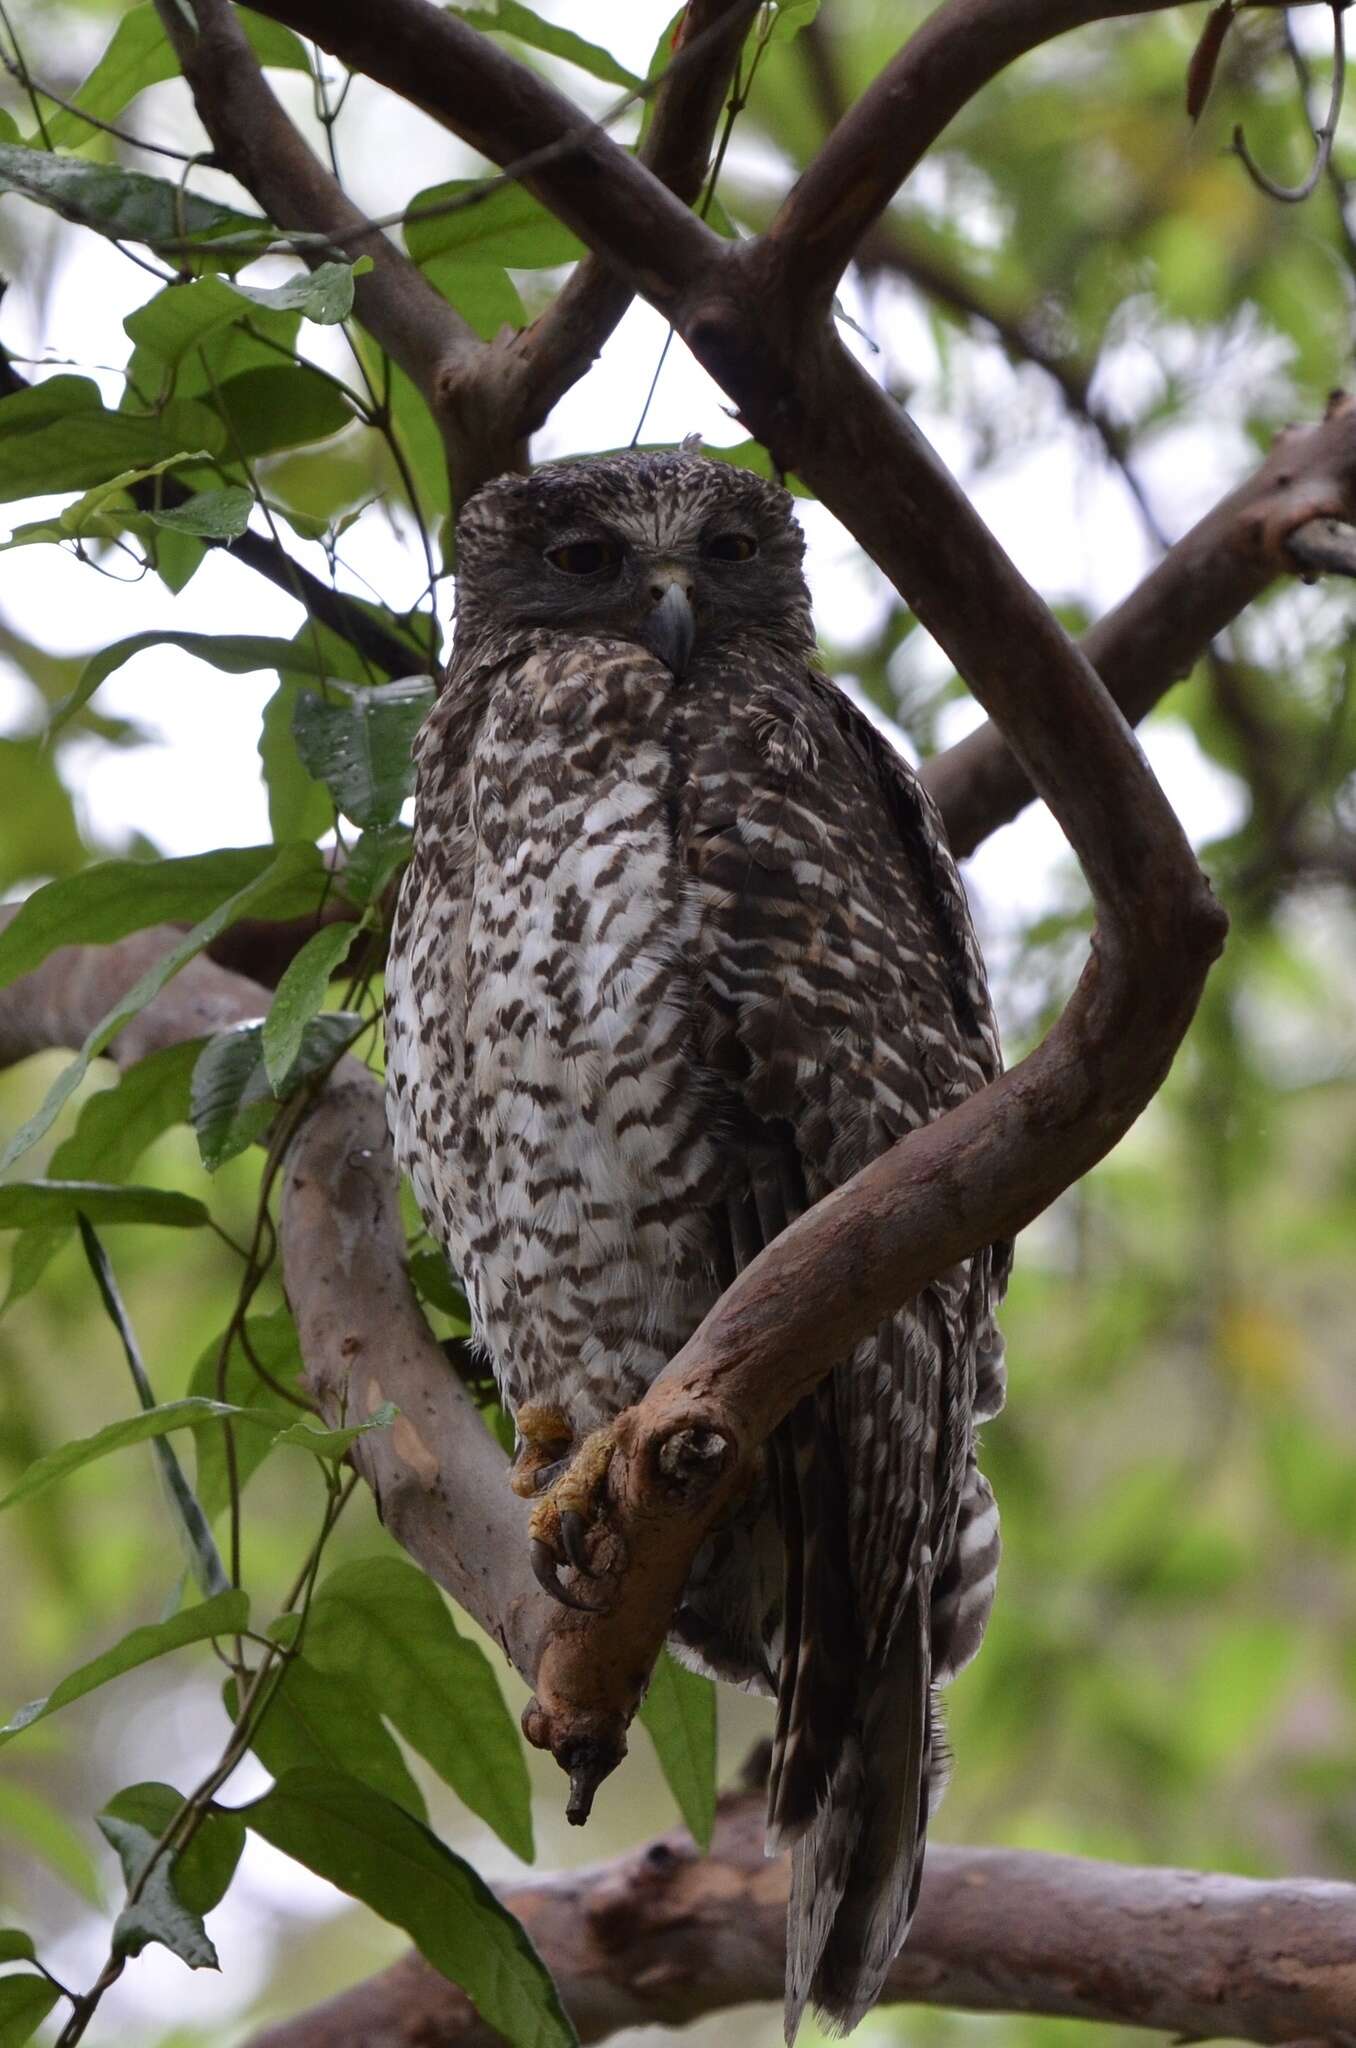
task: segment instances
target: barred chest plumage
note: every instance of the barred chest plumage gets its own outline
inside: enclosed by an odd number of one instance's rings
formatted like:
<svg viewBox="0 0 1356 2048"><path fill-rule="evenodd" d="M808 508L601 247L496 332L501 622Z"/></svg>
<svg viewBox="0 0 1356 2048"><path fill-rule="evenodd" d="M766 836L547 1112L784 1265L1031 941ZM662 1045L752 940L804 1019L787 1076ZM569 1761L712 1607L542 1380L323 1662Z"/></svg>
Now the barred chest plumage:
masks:
<svg viewBox="0 0 1356 2048"><path fill-rule="evenodd" d="M577 636L554 662L538 640L529 681L511 662L496 672L468 758L455 764L439 796L436 715L424 743L421 829L454 848L448 861L414 869L402 913L409 930L393 957L408 963L408 987L393 989L393 1060L403 1074L397 1142L418 1180L421 1204L443 1220L478 1330L511 1406L548 1399L567 1414L577 1434L601 1423L641 1392L687 1337L718 1293L707 1215L716 1174L708 1101L692 1082L691 946L696 932L696 900L674 851L672 755L666 742L674 679L658 662L602 641L582 666ZM441 1018L443 1045L428 1045L430 1017ZM435 874L435 892L413 880L418 871Z"/></svg>

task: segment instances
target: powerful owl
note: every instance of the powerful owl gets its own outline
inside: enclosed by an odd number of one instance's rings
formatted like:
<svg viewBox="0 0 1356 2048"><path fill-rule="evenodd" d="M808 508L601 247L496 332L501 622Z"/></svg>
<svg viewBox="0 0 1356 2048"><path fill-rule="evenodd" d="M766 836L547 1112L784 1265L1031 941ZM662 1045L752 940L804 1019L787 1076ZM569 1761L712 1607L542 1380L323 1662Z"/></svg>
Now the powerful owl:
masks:
<svg viewBox="0 0 1356 2048"><path fill-rule="evenodd" d="M513 1483L531 1495L533 1560L557 1597L578 1598L609 1420L643 1393L742 1269L794 1219L893 1143L982 1087L999 1069L996 1033L965 898L935 810L905 763L817 667L800 532L783 489L684 448L562 463L488 484L468 500L457 528L456 643L445 686L419 737L414 855L401 895L388 972L389 1108L394 1138L426 1223L463 1279L476 1332L519 1431ZM916 1901L925 1830L947 1770L937 1690L977 1649L992 1601L999 1546L994 1498L976 1463L975 1430L1003 1401L1003 1350L992 1319L1008 1250L992 1246L945 1273L859 1344L774 1433L757 1480L697 1557L670 1638L687 1663L777 1699L769 1795L769 1840L793 1847L786 2013L793 2032L807 1999L849 2028L877 1997Z"/></svg>

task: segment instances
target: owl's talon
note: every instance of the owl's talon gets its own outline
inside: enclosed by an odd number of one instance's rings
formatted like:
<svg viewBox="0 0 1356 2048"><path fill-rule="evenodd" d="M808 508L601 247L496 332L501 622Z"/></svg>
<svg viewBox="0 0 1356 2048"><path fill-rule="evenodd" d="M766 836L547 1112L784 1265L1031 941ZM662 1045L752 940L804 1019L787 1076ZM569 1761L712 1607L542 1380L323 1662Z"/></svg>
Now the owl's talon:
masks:
<svg viewBox="0 0 1356 2048"><path fill-rule="evenodd" d="M585 1613L596 1611L590 1604L575 1597L560 1579L557 1561L546 1541L538 1537L530 1539L529 1556L534 1575L545 1592L561 1605L572 1610Z"/></svg>
<svg viewBox="0 0 1356 2048"><path fill-rule="evenodd" d="M565 1508L559 1512L559 1526L561 1542L569 1564L584 1577L593 1578L595 1574L590 1563L587 1539L587 1525L584 1517L576 1508Z"/></svg>

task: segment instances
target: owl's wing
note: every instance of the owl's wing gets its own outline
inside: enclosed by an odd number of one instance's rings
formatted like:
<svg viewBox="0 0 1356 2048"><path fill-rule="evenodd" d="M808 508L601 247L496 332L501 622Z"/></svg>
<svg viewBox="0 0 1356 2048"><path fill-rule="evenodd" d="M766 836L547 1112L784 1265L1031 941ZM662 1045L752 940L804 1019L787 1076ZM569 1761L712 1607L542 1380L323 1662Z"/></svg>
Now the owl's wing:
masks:
<svg viewBox="0 0 1356 2048"><path fill-rule="evenodd" d="M791 671L731 697L732 715L708 731L698 707L689 717L681 833L701 901L699 1024L702 1059L721 1076L737 1166L719 1223L730 1273L739 1271L788 1223L895 1141L978 1089L999 1070L997 1038L965 899L935 810L906 766L832 684ZM924 1831L944 1761L932 1682L972 1653L987 1614L997 1547L992 1501L974 1463L972 1420L1001 1405L1001 1348L991 1313L1006 1254L983 1253L946 1273L869 1338L786 1419L769 1448L769 1468L783 1532L787 1572L768 1823L772 1837L795 1845L788 1953L788 2028L809 1998L849 2025L872 2000L905 1932L916 1894Z"/></svg>

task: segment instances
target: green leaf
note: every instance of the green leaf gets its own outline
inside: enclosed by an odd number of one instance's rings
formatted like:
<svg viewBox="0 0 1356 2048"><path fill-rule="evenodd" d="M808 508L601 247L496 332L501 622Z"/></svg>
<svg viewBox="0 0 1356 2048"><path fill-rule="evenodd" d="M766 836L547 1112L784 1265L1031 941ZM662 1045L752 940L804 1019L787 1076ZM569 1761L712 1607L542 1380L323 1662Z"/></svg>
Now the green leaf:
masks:
<svg viewBox="0 0 1356 2048"><path fill-rule="evenodd" d="M201 1818L189 1843L169 1859L174 1894L188 1912L199 1917L214 1909L226 1894L245 1844L246 1828L236 1812L214 1806ZM147 1854L183 1808L184 1798L172 1785L151 1781L123 1788L98 1815L98 1826L118 1853L129 1888L136 1882ZM112 1831L105 1823L116 1823Z"/></svg>
<svg viewBox="0 0 1356 2048"><path fill-rule="evenodd" d="M414 775L411 753L412 742L435 697L434 687L428 679L418 675L371 688L335 685L343 700L329 703L310 693L299 698L294 712L293 729L301 759L310 773L327 786L340 810L363 829L392 823L406 797L412 792Z"/></svg>
<svg viewBox="0 0 1356 2048"><path fill-rule="evenodd" d="M523 43L566 60L598 78L626 89L633 89L641 83L604 48L553 22L546 21L518 0L491 0L485 6L450 6L446 10L476 28L507 33Z"/></svg>
<svg viewBox="0 0 1356 2048"><path fill-rule="evenodd" d="M12 1778L0 1777L0 1828L22 1841L30 1852L99 1913L104 1910L104 1900L99 1876L83 1839L67 1820L31 1787Z"/></svg>
<svg viewBox="0 0 1356 2048"><path fill-rule="evenodd" d="M493 341L503 328L521 329L527 325L529 317L517 287L506 270L486 261L469 260L456 251L430 259L421 267L423 276L472 326L481 340Z"/></svg>
<svg viewBox="0 0 1356 2048"><path fill-rule="evenodd" d="M176 1891L171 1857L162 1854L152 1863L158 1837L141 1826L110 1814L100 1815L98 1825L119 1856L130 1888L140 1882L139 1896L130 1899L118 1915L112 1931L111 1950L115 1956L136 1957L151 1943L162 1944L191 1968L220 1968L217 1953L199 1916L186 1907Z"/></svg>
<svg viewBox="0 0 1356 2048"><path fill-rule="evenodd" d="M183 505L149 513L149 518L159 527L194 535L220 539L235 538L246 531L254 501L252 491L242 486L231 486L195 494Z"/></svg>
<svg viewBox="0 0 1356 2048"><path fill-rule="evenodd" d="M276 866L279 849L273 846L222 849L177 859L145 861L116 860L99 863L33 892L0 934L0 987L30 972L55 950L72 945L106 944L161 922L199 921L238 893L263 882ZM280 917L302 914L315 903L323 883L323 867L318 854L308 847L304 858L282 871L255 907L258 915Z"/></svg>
<svg viewBox="0 0 1356 2048"><path fill-rule="evenodd" d="M74 94L71 103L105 122L118 115L141 90L179 74L178 59L163 29L152 0L145 0L122 17L98 62ZM236 12L262 64L308 71L306 52L294 33L240 8ZM91 140L95 131L75 113L63 108L45 113L46 132L53 147L78 146Z"/></svg>
<svg viewBox="0 0 1356 2048"><path fill-rule="evenodd" d="M90 490L53 517L16 527L3 549L42 542L59 542L80 538L105 538L145 525L145 518L133 505L128 494L133 484L159 475L180 463L204 460L207 451L180 451L150 466L127 469Z"/></svg>
<svg viewBox="0 0 1356 2048"><path fill-rule="evenodd" d="M0 1978L0 2048L19 2048L31 2038L61 1996L57 1987L44 1977L26 1971Z"/></svg>
<svg viewBox="0 0 1356 2048"><path fill-rule="evenodd" d="M303 270L276 287L257 287L234 284L231 288L252 305L274 311L295 311L316 324L338 324L348 318L353 309L355 276L371 270L373 266L371 257L363 257L352 263L329 261L311 270Z"/></svg>
<svg viewBox="0 0 1356 2048"><path fill-rule="evenodd" d="M770 39L790 40L811 22L819 12L820 0L774 0L775 10Z"/></svg>
<svg viewBox="0 0 1356 2048"><path fill-rule="evenodd" d="M464 1989L483 2018L517 2048L574 2048L577 2038L552 1981L526 1934L470 1867L400 1807L349 1777L316 1770L289 1771L262 1800L243 1810L247 1824L269 1842L406 1931L429 1962Z"/></svg>
<svg viewBox="0 0 1356 2048"><path fill-rule="evenodd" d="M341 1674L319 1672L306 1656L293 1653L252 1738L251 1747L274 1779L296 1769L321 1769L354 1777L420 1820L426 1819L425 1802L397 1744L383 1722L379 1709ZM230 1678L225 1687L226 1708L235 1718L236 1681Z"/></svg>
<svg viewBox="0 0 1356 2048"><path fill-rule="evenodd" d="M23 1960L31 1961L36 1959L36 1949L30 1936L18 1929L0 1929L0 1964Z"/></svg>
<svg viewBox="0 0 1356 2048"><path fill-rule="evenodd" d="M144 1223L172 1227L201 1227L211 1221L206 1206L196 1199L172 1190L81 1181L41 1180L0 1185L0 1228L63 1225L73 1225L81 1212L95 1223Z"/></svg>
<svg viewBox="0 0 1356 2048"><path fill-rule="evenodd" d="M270 1410L239 1407L202 1397L185 1397L109 1424L91 1436L73 1440L32 1463L9 1493L0 1499L0 1510L29 1499L74 1471L124 1447L152 1439L179 1428L200 1428L218 1419L251 1422L277 1430L277 1415Z"/></svg>
<svg viewBox="0 0 1356 2048"><path fill-rule="evenodd" d="M260 217L245 215L181 189L179 185L142 173L0 141L0 192L14 192L45 206L67 220L112 238L159 247L192 238L196 260L210 260L210 242L214 237L254 232L260 247L273 237L270 225ZM232 267L248 259L248 248L217 252L217 267ZM175 251L181 258L189 254L180 247Z"/></svg>
<svg viewBox="0 0 1356 2048"><path fill-rule="evenodd" d="M316 1428L305 1422L298 1422L287 1427L273 1439L273 1445L301 1448L323 1459L338 1460L344 1456L355 1440L372 1431L390 1427L400 1413L393 1402L382 1402L362 1423L329 1430Z"/></svg>
<svg viewBox="0 0 1356 2048"><path fill-rule="evenodd" d="M232 1336L219 1396L233 1405L273 1411L279 1431L295 1421L299 1408L268 1384L270 1379L286 1390L297 1390L303 1363L294 1320L285 1307L268 1314L252 1317ZM229 1501L230 1489L224 1429L196 1431L196 1494L208 1523L213 1522ZM242 1489L274 1446L258 1428L233 1432L236 1485ZM223 1340L218 1338L205 1348L196 1363L188 1385L188 1395L210 1399L218 1397L218 1366ZM255 1360L269 1379L262 1378L255 1368Z"/></svg>
<svg viewBox="0 0 1356 2048"><path fill-rule="evenodd" d="M410 1276L422 1301L465 1325L468 1334L470 1329L468 1304L465 1296L440 1252L422 1252L411 1255L409 1262Z"/></svg>
<svg viewBox="0 0 1356 2048"><path fill-rule="evenodd" d="M197 1056L197 1043L190 1041L152 1054L125 1070L115 1086L100 1091L84 1102L75 1131L56 1148L47 1165L51 1180L77 1180L92 1176L97 1168L106 1182L122 1180L149 1144L175 1123L188 1121L190 1076ZM7 1307L28 1292L36 1283L74 1225L64 1222L26 1228L12 1245Z"/></svg>
<svg viewBox="0 0 1356 2048"><path fill-rule="evenodd" d="M161 1622L132 1630L110 1649L68 1675L50 1694L23 1707L0 1729L0 1745L5 1744L29 1726L135 1668L185 1646L214 1637L239 1634L248 1624L249 1602L243 1591L228 1591L183 1610Z"/></svg>
<svg viewBox="0 0 1356 2048"><path fill-rule="evenodd" d="M222 671L237 674L269 669L321 677L327 674L310 648L293 641L258 635L215 635L154 629L126 637L89 658L73 693L53 711L50 729L54 734L86 703L102 682L134 655L152 646L173 645ZM3 424L3 402L0 402L0 428Z"/></svg>
<svg viewBox="0 0 1356 2048"><path fill-rule="evenodd" d="M355 1013L335 1012L311 1018L303 1027L298 1054L275 1090L264 1065L262 1026L246 1024L215 1035L204 1048L195 1067L191 1095L191 1113L203 1163L211 1173L258 1139L271 1123L280 1102L312 1076L329 1068L352 1042L366 1021Z"/></svg>
<svg viewBox="0 0 1356 2048"><path fill-rule="evenodd" d="M667 1652L662 1650L638 1715L653 1743L666 1781L692 1836L702 1852L709 1848L716 1804L716 1695L711 1681L682 1667Z"/></svg>
<svg viewBox="0 0 1356 2048"><path fill-rule="evenodd" d="M321 1671L353 1679L410 1744L518 1856L529 1862L533 1856L530 1786L520 1735L504 1703L494 1672L480 1647L459 1634L438 1588L419 1569L399 1558L379 1557L349 1561L330 1572L313 1597L308 1621L307 1655Z"/></svg>
<svg viewBox="0 0 1356 2048"><path fill-rule="evenodd" d="M45 1133L88 1070L89 1064L185 964L230 924L250 913L282 915L276 906L303 879L317 876L322 867L315 847L280 847L272 864L258 878L235 893L198 924L139 979L90 1032L74 1061L61 1072L38 1108L0 1154L1 1173ZM0 938L0 945L14 928L13 924Z"/></svg>
<svg viewBox="0 0 1356 2048"><path fill-rule="evenodd" d="M156 413L112 412L103 407L97 387L87 378L58 376L0 400L0 501L29 497L38 489L53 493L94 488L181 458L185 449L205 449L217 455L225 448L222 422L204 405L191 400L178 400Z"/></svg>
<svg viewBox="0 0 1356 2048"><path fill-rule="evenodd" d="M268 798L270 828L276 842L288 839L317 839L332 827L335 813L327 791L302 766L292 731L292 720L297 700L305 685L295 677L285 676L265 707L258 746Z"/></svg>
<svg viewBox="0 0 1356 2048"><path fill-rule="evenodd" d="M282 1086L299 1058L306 1027L322 1008L330 982L351 949L360 929L353 923L337 923L322 927L311 936L285 970L262 1028L262 1052L269 1085L276 1093Z"/></svg>
<svg viewBox="0 0 1356 2048"><path fill-rule="evenodd" d="M574 261L586 254L584 245L518 182L487 188L482 179L456 179L422 190L410 201L404 228L407 250L417 264L455 251L463 261L526 269L550 267Z"/></svg>
<svg viewBox="0 0 1356 2048"><path fill-rule="evenodd" d="M227 427L231 455L252 458L326 439L350 424L356 416L351 403L334 382L303 364L279 364L244 371L220 384L213 403Z"/></svg>
<svg viewBox="0 0 1356 2048"><path fill-rule="evenodd" d="M361 834L351 851L340 877L343 893L354 904L364 907L381 898L393 876L408 862L412 851L412 833L408 827L397 824L377 827Z"/></svg>

